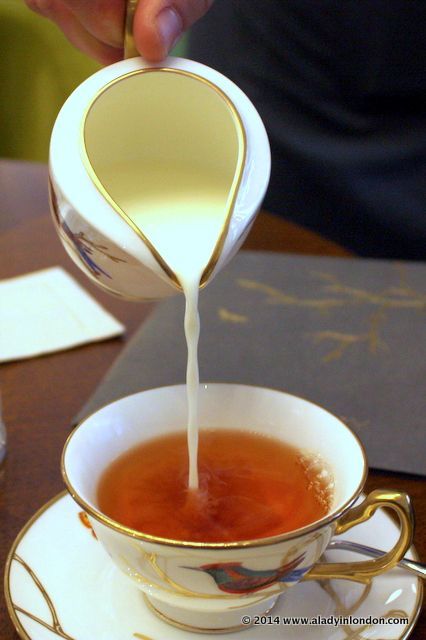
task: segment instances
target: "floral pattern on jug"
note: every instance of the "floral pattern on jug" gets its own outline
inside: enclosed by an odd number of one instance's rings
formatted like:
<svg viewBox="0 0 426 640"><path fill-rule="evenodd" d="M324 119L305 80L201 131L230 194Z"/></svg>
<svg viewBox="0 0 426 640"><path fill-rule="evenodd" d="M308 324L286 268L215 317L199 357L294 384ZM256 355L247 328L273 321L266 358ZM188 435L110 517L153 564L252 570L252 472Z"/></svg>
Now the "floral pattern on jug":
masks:
<svg viewBox="0 0 426 640"><path fill-rule="evenodd" d="M154 293L150 296L150 282L154 277L150 270L121 247L115 244L92 226L89 226L63 194L53 176L49 175L49 192L52 215L57 232L64 247L71 258L86 274L94 282L103 289L116 296L131 300L157 298L158 285L152 288ZM169 285L164 284L163 295L173 295L174 291Z"/></svg>
<svg viewBox="0 0 426 640"><path fill-rule="evenodd" d="M73 232L63 216L61 216L61 208L58 197L59 192L56 186L55 189L51 178L49 180L49 192L54 221L58 232L63 243L72 248L74 253L80 260L93 277L98 278L103 274L107 278L111 279L111 275L98 264L94 260L92 256L97 251L115 262L121 262L126 263L125 259L111 255L107 246L97 244L87 237L84 231Z"/></svg>

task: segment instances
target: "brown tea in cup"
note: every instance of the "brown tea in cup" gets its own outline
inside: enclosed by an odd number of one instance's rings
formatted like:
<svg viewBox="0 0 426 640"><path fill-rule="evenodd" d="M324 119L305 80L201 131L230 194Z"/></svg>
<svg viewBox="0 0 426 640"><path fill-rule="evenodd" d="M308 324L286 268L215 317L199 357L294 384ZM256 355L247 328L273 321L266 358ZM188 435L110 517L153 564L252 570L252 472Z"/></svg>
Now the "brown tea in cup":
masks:
<svg viewBox="0 0 426 640"><path fill-rule="evenodd" d="M332 479L325 466L318 458L306 455L297 449L279 440L252 432L222 429L200 431L198 459L199 477L199 490L188 490L188 456L186 432L177 432L149 440L126 452L110 464L100 479L98 487L98 505L103 513L118 522L137 531L163 538L199 542L225 542L264 538L295 530L321 519L330 509L332 497Z"/></svg>

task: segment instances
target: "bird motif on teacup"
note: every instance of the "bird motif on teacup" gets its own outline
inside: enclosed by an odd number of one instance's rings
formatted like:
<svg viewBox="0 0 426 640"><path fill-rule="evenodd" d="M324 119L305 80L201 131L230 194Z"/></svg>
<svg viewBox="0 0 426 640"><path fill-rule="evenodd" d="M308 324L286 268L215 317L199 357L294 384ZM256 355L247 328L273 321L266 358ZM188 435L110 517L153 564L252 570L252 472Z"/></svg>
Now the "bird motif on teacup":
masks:
<svg viewBox="0 0 426 640"><path fill-rule="evenodd" d="M308 566L298 567L304 560L305 555L300 555L277 569L256 570L244 567L241 562L231 562L206 564L199 567L184 567L197 571L203 571L211 576L220 590L230 594L246 594L267 588L277 582L298 582L303 576L312 566Z"/></svg>

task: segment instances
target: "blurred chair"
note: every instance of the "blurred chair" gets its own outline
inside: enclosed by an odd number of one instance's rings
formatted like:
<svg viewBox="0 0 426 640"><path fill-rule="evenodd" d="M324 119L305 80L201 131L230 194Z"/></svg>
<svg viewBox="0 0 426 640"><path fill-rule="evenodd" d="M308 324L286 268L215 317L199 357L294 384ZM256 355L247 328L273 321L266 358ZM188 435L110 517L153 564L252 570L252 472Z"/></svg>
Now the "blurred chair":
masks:
<svg viewBox="0 0 426 640"><path fill-rule="evenodd" d="M48 150L50 134L56 116L60 108L73 89L92 73L99 69L100 65L75 49L54 24L30 11L22 0L0 0L0 157L7 157L46 162L48 157ZM184 55L185 43L181 41L174 51L174 55Z"/></svg>

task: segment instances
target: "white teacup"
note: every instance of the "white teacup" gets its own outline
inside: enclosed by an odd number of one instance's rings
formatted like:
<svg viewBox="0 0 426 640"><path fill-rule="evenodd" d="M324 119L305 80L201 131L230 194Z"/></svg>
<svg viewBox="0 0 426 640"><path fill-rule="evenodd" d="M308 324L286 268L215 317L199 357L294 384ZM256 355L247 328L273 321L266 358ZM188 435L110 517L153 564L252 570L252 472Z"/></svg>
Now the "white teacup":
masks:
<svg viewBox="0 0 426 640"><path fill-rule="evenodd" d="M121 454L144 440L186 428L187 412L185 385L149 390L121 399L92 414L75 429L65 445L62 464L63 477L72 497L87 513L96 535L115 563L143 592L148 605L166 621L189 630L212 632L242 628L242 616L262 614L270 610L281 593L303 579L340 578L365 582L394 566L410 546L413 528L413 517L408 496L394 491L374 491L358 506L352 506L361 493L367 474L367 460L361 443L343 422L317 405L282 392L263 388L233 384L202 384L200 388L200 428L251 430L275 437L305 452L320 455L334 482L332 508L322 519L300 529L269 538L227 543L209 543L169 540L131 530L103 514L97 504L97 486L102 472ZM400 537L393 548L378 559L356 562L323 564L317 563L333 535L341 533L371 517L378 507L389 507L396 511L400 521ZM206 571L206 564L224 570L232 566L237 570L265 572L265 583L249 588L245 586L235 593L224 590L214 571Z"/></svg>

